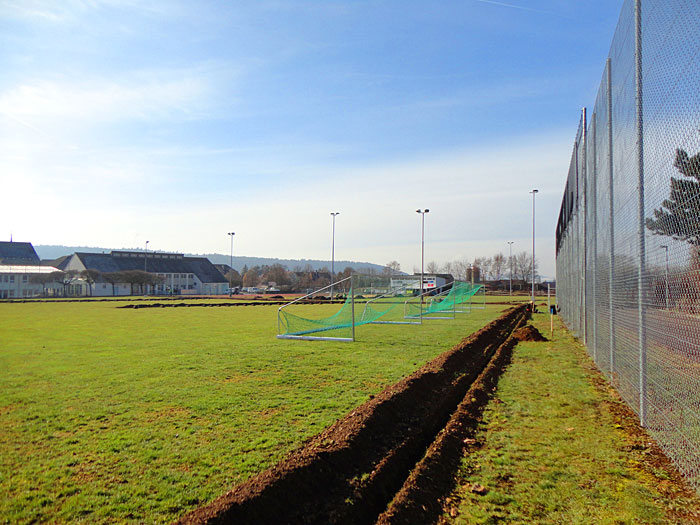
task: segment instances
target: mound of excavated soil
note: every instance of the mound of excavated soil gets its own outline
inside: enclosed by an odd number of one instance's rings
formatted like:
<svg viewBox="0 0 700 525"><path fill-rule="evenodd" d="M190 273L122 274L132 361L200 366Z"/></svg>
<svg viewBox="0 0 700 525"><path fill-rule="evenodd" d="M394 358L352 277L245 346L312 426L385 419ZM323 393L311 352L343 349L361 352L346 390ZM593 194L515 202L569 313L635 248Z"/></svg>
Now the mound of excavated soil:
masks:
<svg viewBox="0 0 700 525"><path fill-rule="evenodd" d="M542 335L533 325L527 325L517 329L513 333L513 337L519 341L547 341L547 338Z"/></svg>
<svg viewBox="0 0 700 525"><path fill-rule="evenodd" d="M470 390L481 373L501 347L513 343L510 334L524 322L525 308L521 306L511 310L397 383L390 386L311 439L276 465L240 484L212 502L180 518L176 523L183 525L222 523L288 523L349 524L374 523L404 484L406 478L450 419L451 415L465 398L471 406L464 406L463 417L455 425L468 426L478 420L476 405L482 405L495 384L484 379L482 389ZM427 465L414 481L423 486L427 478L438 477L447 453L439 448L429 457L432 465ZM416 516L412 502L418 498L410 489L399 505L409 511L394 510L398 517L389 521L396 523L409 514ZM455 436L456 452L461 452L464 436L449 429L441 434ZM429 505L421 498L418 508L426 513Z"/></svg>

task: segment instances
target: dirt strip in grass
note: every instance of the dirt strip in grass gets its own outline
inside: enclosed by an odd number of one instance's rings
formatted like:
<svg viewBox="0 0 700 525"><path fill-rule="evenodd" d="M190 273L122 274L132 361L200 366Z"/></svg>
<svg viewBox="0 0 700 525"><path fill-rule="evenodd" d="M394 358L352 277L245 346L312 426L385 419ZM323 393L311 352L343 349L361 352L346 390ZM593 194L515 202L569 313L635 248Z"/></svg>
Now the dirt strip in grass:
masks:
<svg viewBox="0 0 700 525"><path fill-rule="evenodd" d="M443 523L700 523L700 499L686 484L649 435L638 426L638 420L598 371L581 344L577 342L555 316L555 331L550 341L521 343L516 347L511 364L500 380L495 397L485 411L480 430L463 444L465 451L455 491L444 502ZM549 314L535 314L532 324L550 339Z"/></svg>
<svg viewBox="0 0 700 525"><path fill-rule="evenodd" d="M373 523L402 485L412 469L438 434L496 351L506 342L515 328L521 325L525 316L525 307L514 308L422 367L418 371L386 389L342 418L273 467L237 486L210 504L184 516L179 520L179 524L224 523Z"/></svg>

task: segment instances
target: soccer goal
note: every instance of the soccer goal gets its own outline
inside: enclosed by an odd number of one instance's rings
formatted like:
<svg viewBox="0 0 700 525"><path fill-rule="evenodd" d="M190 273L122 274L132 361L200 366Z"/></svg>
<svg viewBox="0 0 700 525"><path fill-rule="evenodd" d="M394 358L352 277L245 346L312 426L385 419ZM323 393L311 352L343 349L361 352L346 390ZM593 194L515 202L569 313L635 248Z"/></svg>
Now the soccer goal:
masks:
<svg viewBox="0 0 700 525"><path fill-rule="evenodd" d="M319 340L353 342L355 337L354 291L352 287L352 275L298 298L278 308L278 339ZM344 299L340 305L330 297L332 291L344 293Z"/></svg>
<svg viewBox="0 0 700 525"><path fill-rule="evenodd" d="M406 300L414 294L415 284L411 282L407 284L405 279L398 279L389 275L370 275L356 274L353 286L356 291L355 298L359 324L420 324L420 320L407 319L404 314Z"/></svg>
<svg viewBox="0 0 700 525"><path fill-rule="evenodd" d="M439 293L432 291L425 292L422 296L413 297L407 301L404 310L405 318L438 319L454 319L458 313L469 313L472 308L485 308L484 286L480 285L474 285L461 281L454 281L449 289Z"/></svg>
<svg viewBox="0 0 700 525"><path fill-rule="evenodd" d="M317 290L280 307L278 311L278 338L286 339L342 341L350 342L355 341L355 327L367 324L419 324L420 320L404 318L403 311L406 295L413 293L408 287L393 280L390 276L378 275L352 274L354 275ZM340 291L345 299L341 303L332 301L326 296L331 290Z"/></svg>
<svg viewBox="0 0 700 525"><path fill-rule="evenodd" d="M438 293L434 290L427 291L422 294L407 300L404 306L404 317L408 319L432 320L439 319L441 320L452 319L456 318L455 287L453 286L449 289Z"/></svg>

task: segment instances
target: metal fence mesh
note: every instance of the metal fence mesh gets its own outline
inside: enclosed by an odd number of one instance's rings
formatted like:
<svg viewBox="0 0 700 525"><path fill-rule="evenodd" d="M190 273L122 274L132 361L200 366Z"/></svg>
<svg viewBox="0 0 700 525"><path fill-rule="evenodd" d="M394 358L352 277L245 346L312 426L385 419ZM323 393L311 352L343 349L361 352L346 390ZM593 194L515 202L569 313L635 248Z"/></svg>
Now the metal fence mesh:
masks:
<svg viewBox="0 0 700 525"><path fill-rule="evenodd" d="M697 490L700 486L700 5L697 0L629 0L624 3L592 113L584 110L576 138L557 227L557 298L562 317L570 330L583 340L596 363L662 447Z"/></svg>

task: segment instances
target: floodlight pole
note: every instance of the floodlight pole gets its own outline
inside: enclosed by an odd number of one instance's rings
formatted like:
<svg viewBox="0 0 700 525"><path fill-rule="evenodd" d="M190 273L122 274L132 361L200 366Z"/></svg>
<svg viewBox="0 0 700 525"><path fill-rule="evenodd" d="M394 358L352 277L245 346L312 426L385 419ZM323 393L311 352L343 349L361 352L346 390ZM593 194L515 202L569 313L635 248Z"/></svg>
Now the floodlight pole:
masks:
<svg viewBox="0 0 700 525"><path fill-rule="evenodd" d="M149 240L145 241L144 264L144 272L147 272L147 253L149 241L147 241ZM146 294L148 285L146 283Z"/></svg>
<svg viewBox="0 0 700 525"><path fill-rule="evenodd" d="M423 303L424 299L423 295L424 291L423 285L424 287L424 224L425 214L429 212L429 209L423 210L419 209L415 211L421 215L421 271L420 294L421 299L420 302L420 313L421 322L422 324Z"/></svg>
<svg viewBox="0 0 700 525"><path fill-rule="evenodd" d="M539 191L538 189L534 189L530 192L533 196L533 222L532 229L533 233L532 248L532 302L533 306L532 310L534 314L535 306L535 196Z"/></svg>
<svg viewBox="0 0 700 525"><path fill-rule="evenodd" d="M513 273L512 254L512 245L515 241L508 241L509 249L509 263L510 267L509 286L509 295L512 296L512 277Z"/></svg>
<svg viewBox="0 0 700 525"><path fill-rule="evenodd" d="M333 297L333 283L335 278L334 273L334 248L335 226L335 222L336 216L340 214L340 212L331 212L332 220L332 258L331 279L330 300L332 303Z"/></svg>
<svg viewBox="0 0 700 525"><path fill-rule="evenodd" d="M229 297L232 297L232 282L233 274L232 276L233 268L233 240L235 233L236 232L227 232L230 237L231 242L230 257L230 268L231 268L229 272Z"/></svg>
<svg viewBox="0 0 700 525"><path fill-rule="evenodd" d="M670 305L669 282L669 262L668 245L661 245L660 248L665 249L665 297L666 309L670 309Z"/></svg>

